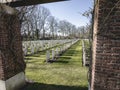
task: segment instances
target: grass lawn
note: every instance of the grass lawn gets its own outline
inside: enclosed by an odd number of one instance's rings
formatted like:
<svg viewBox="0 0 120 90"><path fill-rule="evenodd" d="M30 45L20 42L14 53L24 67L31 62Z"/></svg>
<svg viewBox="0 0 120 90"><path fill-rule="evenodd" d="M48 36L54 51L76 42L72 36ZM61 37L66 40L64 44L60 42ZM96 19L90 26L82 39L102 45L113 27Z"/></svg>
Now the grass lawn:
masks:
<svg viewBox="0 0 120 90"><path fill-rule="evenodd" d="M87 90L87 84L88 86L87 79L87 71L88 69L84 67L82 67L82 48L81 43L80 41L75 44L69 49L65 52L63 54L56 62L52 63L48 63L44 62L44 61L46 57L46 52L39 52L39 53L32 56L27 56L26 59L27 67L26 71L26 75L28 79L33 81L33 83L29 84L23 89L21 90Z"/></svg>

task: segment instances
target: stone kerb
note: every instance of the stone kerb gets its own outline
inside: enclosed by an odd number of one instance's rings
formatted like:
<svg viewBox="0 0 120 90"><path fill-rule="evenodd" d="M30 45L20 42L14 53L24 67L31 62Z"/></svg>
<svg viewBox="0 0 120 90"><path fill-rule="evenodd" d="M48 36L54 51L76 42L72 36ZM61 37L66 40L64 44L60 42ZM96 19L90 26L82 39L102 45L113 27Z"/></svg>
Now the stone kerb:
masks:
<svg viewBox="0 0 120 90"><path fill-rule="evenodd" d="M30 48L31 50L31 54L34 54L35 52L35 46L33 45L32 44Z"/></svg>
<svg viewBox="0 0 120 90"><path fill-rule="evenodd" d="M86 66L86 56L85 47L84 40L82 40L82 55L83 65Z"/></svg>

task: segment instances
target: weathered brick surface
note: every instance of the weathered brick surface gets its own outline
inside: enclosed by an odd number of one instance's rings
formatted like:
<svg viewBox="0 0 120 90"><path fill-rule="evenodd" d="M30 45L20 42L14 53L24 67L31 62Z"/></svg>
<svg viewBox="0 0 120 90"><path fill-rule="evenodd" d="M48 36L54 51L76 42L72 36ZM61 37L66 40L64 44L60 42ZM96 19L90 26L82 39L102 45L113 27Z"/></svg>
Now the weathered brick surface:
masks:
<svg viewBox="0 0 120 90"><path fill-rule="evenodd" d="M93 48L95 44L96 46L96 48L94 57L93 62L95 62L95 64L93 64L93 71L91 72L94 72L94 77L90 78L94 81L92 83L93 87L91 87L91 90L120 90L120 3L117 2L120 0L97 0L98 2L96 8L97 8L95 12L97 14L98 18L98 22L94 22L98 24L96 33L97 32L96 36L94 35L96 38L96 42L94 42L93 46ZM95 30L94 33L95 35ZM108 15L109 13L109 17Z"/></svg>
<svg viewBox="0 0 120 90"><path fill-rule="evenodd" d="M1 12L0 15L0 80L6 80L22 71L26 70L25 69L25 64L23 59L22 50L22 45L20 31L20 26L19 21L17 15L11 15L4 12Z"/></svg>

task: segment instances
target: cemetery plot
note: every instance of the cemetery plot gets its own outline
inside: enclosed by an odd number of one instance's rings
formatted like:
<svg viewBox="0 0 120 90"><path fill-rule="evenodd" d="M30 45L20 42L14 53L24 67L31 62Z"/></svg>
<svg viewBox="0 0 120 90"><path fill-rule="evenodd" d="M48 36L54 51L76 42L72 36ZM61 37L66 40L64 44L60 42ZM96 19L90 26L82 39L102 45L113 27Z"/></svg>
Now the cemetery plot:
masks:
<svg viewBox="0 0 120 90"><path fill-rule="evenodd" d="M72 45L75 44L78 40L70 40L68 41L69 40L61 41L61 42L59 42L59 44L56 43L56 44L54 44L54 47L52 46L52 47L50 47L38 52L41 55L37 57L39 57L42 58L41 60L39 61L39 63L41 62L41 63L44 63L44 62L53 62L56 61L56 60L63 52L65 52L68 48L70 48ZM37 55L37 53L33 53L29 55L29 58L28 57L26 57L27 58L27 61L31 61L29 60L30 57L34 58L32 56L35 54L35 55ZM51 42L51 41L50 42ZM57 41L58 42L58 41ZM35 48L35 47L34 48ZM43 58L42 57L43 57Z"/></svg>
<svg viewBox="0 0 120 90"><path fill-rule="evenodd" d="M46 57L46 62L52 62L56 61L57 58L64 52L68 49L79 40L73 40L69 42L62 45L61 45L49 50L47 50ZM50 56L51 55L53 56Z"/></svg>
<svg viewBox="0 0 120 90"><path fill-rule="evenodd" d="M29 84L23 89L21 90L88 90L87 87L88 86L87 79L87 69L86 67L82 67L82 45L81 41L76 41L74 44L65 51L65 47L71 46L68 44L66 44L66 46L61 46L53 48L50 49L45 51L45 50L41 52L34 54L31 56L26 56L27 67L26 71L26 75L29 81L30 80L31 80L31 84ZM52 60L52 54L55 55L56 50L60 50L65 52L55 61L57 62L52 63L40 62L46 59L46 52L48 52Z"/></svg>

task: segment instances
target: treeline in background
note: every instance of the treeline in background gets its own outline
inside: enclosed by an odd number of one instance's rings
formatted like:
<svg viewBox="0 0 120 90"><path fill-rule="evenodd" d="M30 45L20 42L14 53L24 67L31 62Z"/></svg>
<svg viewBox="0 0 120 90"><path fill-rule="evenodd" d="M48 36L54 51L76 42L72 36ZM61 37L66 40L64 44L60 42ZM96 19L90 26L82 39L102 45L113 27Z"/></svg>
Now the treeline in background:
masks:
<svg viewBox="0 0 120 90"><path fill-rule="evenodd" d="M51 40L58 39L74 39L74 38L78 39L78 38L80 39L85 38L83 39L88 39L90 37L90 33L91 25L87 24L86 26L82 26L78 27L69 22L65 20L60 20L53 16L51 14L49 10L50 9L48 9L44 7L39 5L34 5L36 6L30 6L18 7L17 10L19 10L19 16L21 28L22 39L25 41L34 40L49 40L53 39Z"/></svg>

